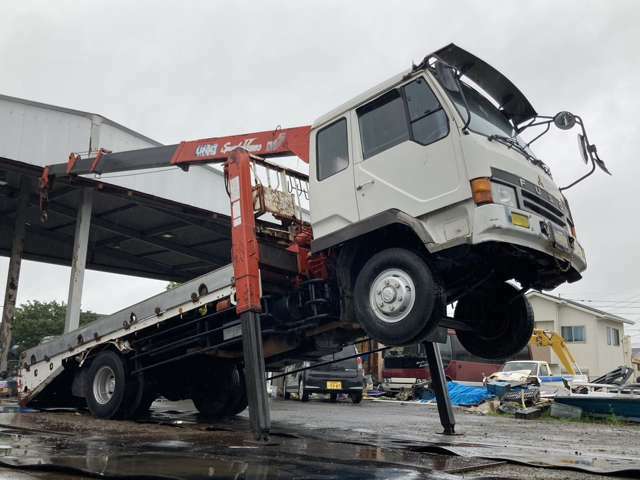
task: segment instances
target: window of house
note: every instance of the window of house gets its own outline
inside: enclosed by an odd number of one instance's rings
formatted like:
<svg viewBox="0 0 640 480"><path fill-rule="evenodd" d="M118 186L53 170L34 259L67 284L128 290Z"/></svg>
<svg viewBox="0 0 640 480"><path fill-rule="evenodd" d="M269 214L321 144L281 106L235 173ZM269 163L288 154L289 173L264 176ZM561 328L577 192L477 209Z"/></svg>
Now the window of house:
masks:
<svg viewBox="0 0 640 480"><path fill-rule="evenodd" d="M613 346L619 346L620 344L620 334L619 329L611 327L607 327L607 344Z"/></svg>
<svg viewBox="0 0 640 480"><path fill-rule="evenodd" d="M585 328L584 326L563 326L561 329L561 334L565 341L569 343L584 342L586 341Z"/></svg>
<svg viewBox="0 0 640 480"><path fill-rule="evenodd" d="M405 141L412 140L425 146L447 136L449 129L447 118L439 102L423 78L419 78L405 86L388 92L369 103L357 109L364 159L371 157Z"/></svg>
<svg viewBox="0 0 640 480"><path fill-rule="evenodd" d="M320 181L329 177L347 168L349 163L347 128L347 120L343 118L317 132L316 140L316 153L317 179Z"/></svg>

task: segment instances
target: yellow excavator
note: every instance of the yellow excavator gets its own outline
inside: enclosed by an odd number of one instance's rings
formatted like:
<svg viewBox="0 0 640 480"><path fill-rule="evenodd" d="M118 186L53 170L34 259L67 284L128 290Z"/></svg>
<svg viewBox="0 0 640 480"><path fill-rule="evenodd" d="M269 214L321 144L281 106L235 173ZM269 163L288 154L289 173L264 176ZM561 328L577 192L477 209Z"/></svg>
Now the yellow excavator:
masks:
<svg viewBox="0 0 640 480"><path fill-rule="evenodd" d="M566 371L570 375L582 375L581 371L569 349L563 337L558 333L541 329L534 329L530 342L530 344L539 347L550 347L556 355Z"/></svg>

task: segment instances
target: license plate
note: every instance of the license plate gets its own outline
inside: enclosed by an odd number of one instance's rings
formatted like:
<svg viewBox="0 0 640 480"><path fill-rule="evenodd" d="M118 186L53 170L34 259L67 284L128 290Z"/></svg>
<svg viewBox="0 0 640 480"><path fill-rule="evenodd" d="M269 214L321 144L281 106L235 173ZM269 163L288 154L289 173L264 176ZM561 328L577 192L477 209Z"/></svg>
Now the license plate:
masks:
<svg viewBox="0 0 640 480"><path fill-rule="evenodd" d="M341 390L342 388L342 382L340 381L328 381L327 380L326 385L327 390Z"/></svg>
<svg viewBox="0 0 640 480"><path fill-rule="evenodd" d="M559 249L567 252L570 251L568 236L565 232L553 226L553 237L554 245Z"/></svg>
<svg viewBox="0 0 640 480"><path fill-rule="evenodd" d="M525 215L514 212L512 212L511 215L511 220L512 224L521 227L526 228L528 229L530 225L529 222L529 217Z"/></svg>

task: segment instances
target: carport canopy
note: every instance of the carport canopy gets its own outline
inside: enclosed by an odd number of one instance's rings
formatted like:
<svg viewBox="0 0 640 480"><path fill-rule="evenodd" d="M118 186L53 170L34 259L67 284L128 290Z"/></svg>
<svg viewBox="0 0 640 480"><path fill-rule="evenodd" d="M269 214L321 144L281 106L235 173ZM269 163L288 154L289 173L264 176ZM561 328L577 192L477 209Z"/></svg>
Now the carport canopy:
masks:
<svg viewBox="0 0 640 480"><path fill-rule="evenodd" d="M182 281L190 279L229 263L231 245L229 216L206 210L103 182L98 179L79 177L57 177L49 190L46 222L42 219L38 184L42 171L40 167L0 157L0 255L10 256L14 234L21 184L29 189L25 221L24 259L62 265L71 265L72 261L77 215L83 200L83 190L92 189L93 202L87 252L86 268L100 271L173 281Z"/></svg>

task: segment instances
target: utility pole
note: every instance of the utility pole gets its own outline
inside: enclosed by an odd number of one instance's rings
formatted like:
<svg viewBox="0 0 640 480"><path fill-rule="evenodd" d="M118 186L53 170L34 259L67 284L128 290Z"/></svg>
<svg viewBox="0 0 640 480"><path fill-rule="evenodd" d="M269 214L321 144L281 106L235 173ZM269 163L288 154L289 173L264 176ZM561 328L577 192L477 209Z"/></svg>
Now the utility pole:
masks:
<svg viewBox="0 0 640 480"><path fill-rule="evenodd" d="M27 177L21 176L17 210L15 221L11 253L7 278L2 316L2 322L0 325L0 373L7 372L8 366L8 356L11 348L12 334L12 323L14 319L22 256L24 248L26 214L28 206L28 202L30 191L30 183Z"/></svg>

